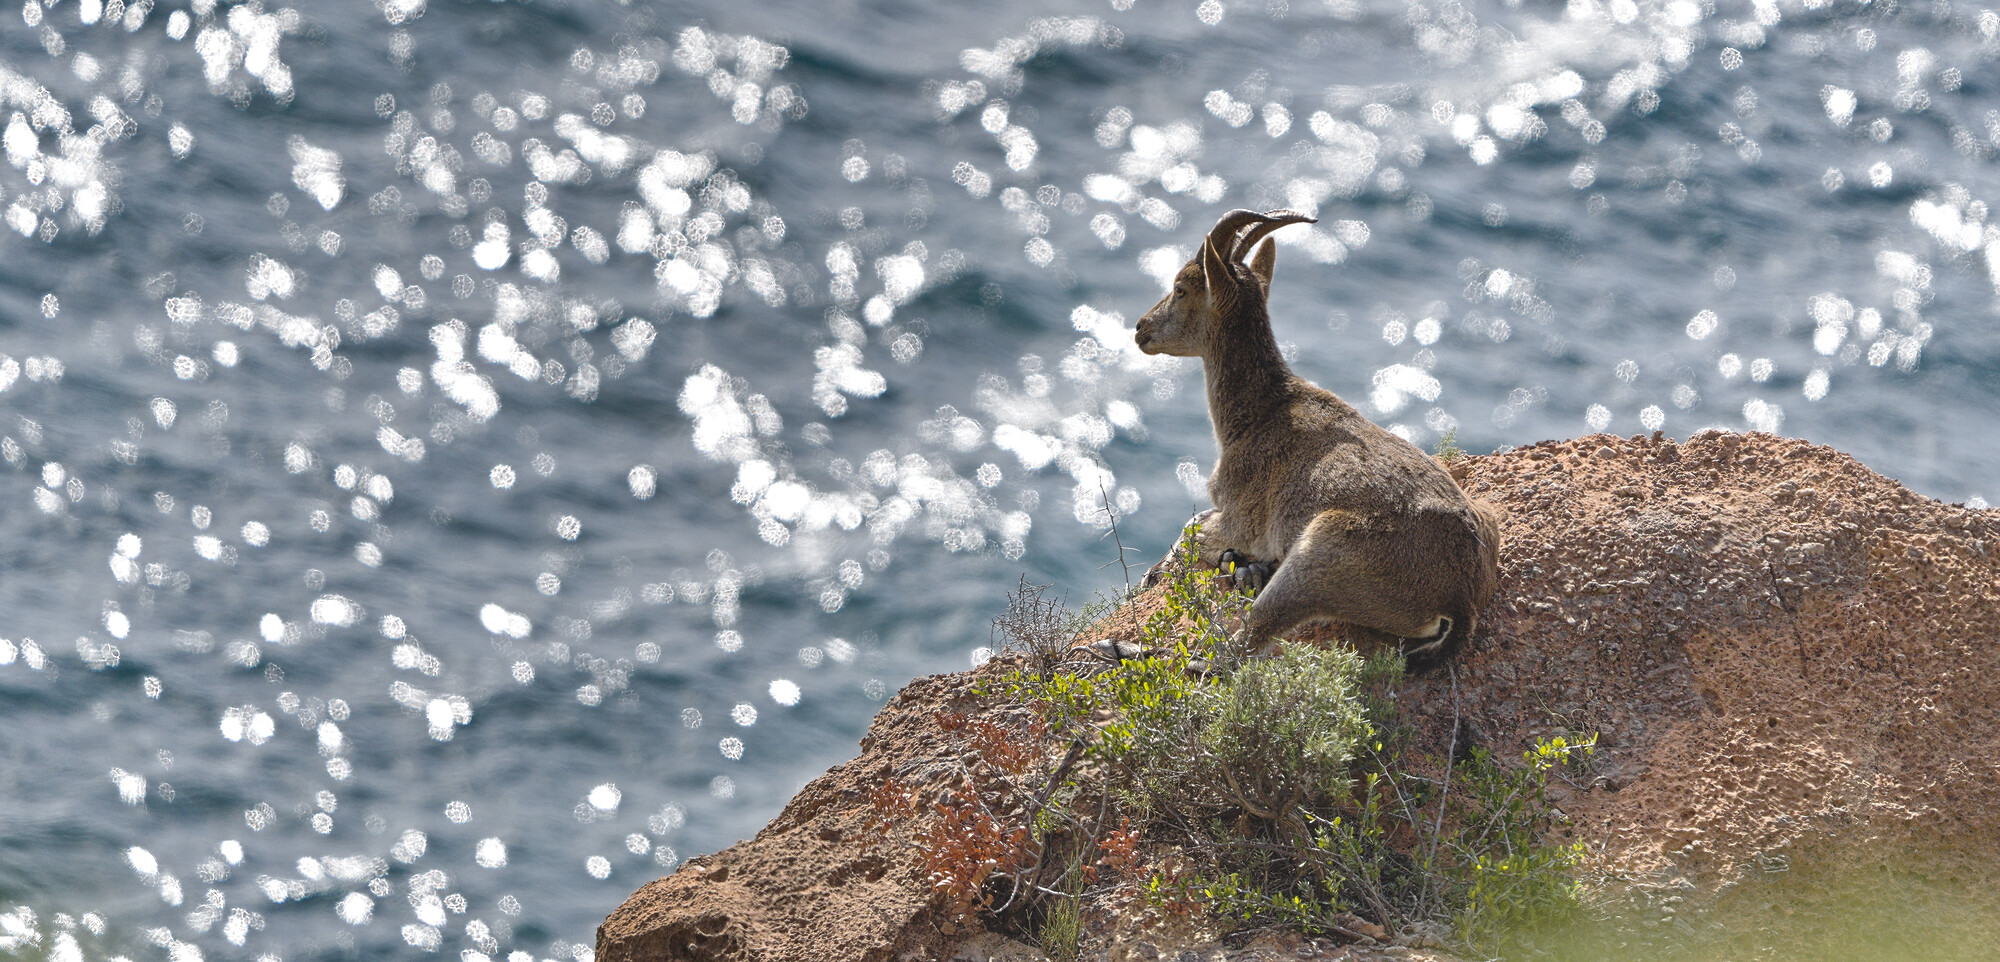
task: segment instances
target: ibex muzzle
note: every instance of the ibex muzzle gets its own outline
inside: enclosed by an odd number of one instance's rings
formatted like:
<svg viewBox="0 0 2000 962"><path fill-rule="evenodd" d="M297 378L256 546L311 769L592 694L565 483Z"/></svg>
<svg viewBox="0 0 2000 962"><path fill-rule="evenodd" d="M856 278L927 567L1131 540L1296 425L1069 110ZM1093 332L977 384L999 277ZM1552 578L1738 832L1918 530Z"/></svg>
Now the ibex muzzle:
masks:
<svg viewBox="0 0 2000 962"><path fill-rule="evenodd" d="M1265 239L1282 226L1314 220L1297 212L1236 210L1224 215L1176 277L1168 294L1139 320L1135 339L1143 352L1202 358L1211 418L1221 452L1208 486L1214 506L1199 532L1201 561L1215 565L1227 555L1269 574L1237 639L1248 652L1267 651L1285 632L1310 621L1334 622L1394 637L1418 667L1440 663L1464 643L1497 585L1498 510L1468 498L1446 471L1417 447L1377 426L1339 397L1291 373L1273 335L1266 302L1275 264L1275 244Z"/></svg>

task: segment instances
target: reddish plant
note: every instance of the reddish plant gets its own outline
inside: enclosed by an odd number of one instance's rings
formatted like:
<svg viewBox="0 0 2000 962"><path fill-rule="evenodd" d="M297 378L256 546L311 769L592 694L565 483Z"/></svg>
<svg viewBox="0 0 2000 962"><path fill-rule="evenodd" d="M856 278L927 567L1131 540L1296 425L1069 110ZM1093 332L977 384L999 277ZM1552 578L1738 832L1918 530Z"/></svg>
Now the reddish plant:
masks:
<svg viewBox="0 0 2000 962"><path fill-rule="evenodd" d="M936 716L940 729L959 738L960 743L971 750L976 758L1009 777L1018 777L1030 769L1041 757L1040 745L1047 733L1046 727L1039 719L1032 721L1025 732L1018 732L989 719L975 719L965 713L940 713Z"/></svg>
<svg viewBox="0 0 2000 962"><path fill-rule="evenodd" d="M985 887L993 877L1017 877L1036 862L1040 850L1026 825L1012 826L994 816L970 786L959 786L927 806L933 816L918 833L917 843L931 887L944 898L947 910L961 920L970 920L978 911L991 909L993 896Z"/></svg>
<svg viewBox="0 0 2000 962"><path fill-rule="evenodd" d="M937 725L971 755L966 783L934 792L910 788L891 776L871 791L868 826L875 842L888 838L895 827L915 824L910 843L919 853L920 862L933 890L940 895L948 912L963 922L993 907L995 893L987 890L995 879L1019 878L1039 863L1040 848L1025 817L1027 807L1010 780L1022 777L1037 764L1046 730L1038 721L1021 731L993 721L955 712L938 713Z"/></svg>
<svg viewBox="0 0 2000 962"><path fill-rule="evenodd" d="M1138 850L1140 832L1131 827L1130 815L1123 817L1119 828L1107 831L1097 844L1104 854L1097 860L1090 875L1094 881L1097 875L1096 869L1101 869L1112 877L1124 879L1137 879L1141 871L1141 860Z"/></svg>

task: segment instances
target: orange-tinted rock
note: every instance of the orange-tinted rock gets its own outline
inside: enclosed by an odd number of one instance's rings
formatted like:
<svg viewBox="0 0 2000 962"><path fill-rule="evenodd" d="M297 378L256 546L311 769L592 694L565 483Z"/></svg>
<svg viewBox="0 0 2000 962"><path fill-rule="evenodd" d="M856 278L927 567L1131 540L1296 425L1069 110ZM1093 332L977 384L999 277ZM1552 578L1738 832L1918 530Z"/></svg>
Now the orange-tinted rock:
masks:
<svg viewBox="0 0 2000 962"><path fill-rule="evenodd" d="M963 676L939 676L915 681L884 708L863 743L863 754L812 782L756 837L712 855L692 859L676 873L643 886L599 927L596 956L602 962L764 962L831 958L881 960L935 957L955 940L941 933L944 920L931 903L928 886L906 848L907 839L891 837L871 846L869 792L892 773L908 779L913 771L957 756L933 721L939 706L970 696Z"/></svg>

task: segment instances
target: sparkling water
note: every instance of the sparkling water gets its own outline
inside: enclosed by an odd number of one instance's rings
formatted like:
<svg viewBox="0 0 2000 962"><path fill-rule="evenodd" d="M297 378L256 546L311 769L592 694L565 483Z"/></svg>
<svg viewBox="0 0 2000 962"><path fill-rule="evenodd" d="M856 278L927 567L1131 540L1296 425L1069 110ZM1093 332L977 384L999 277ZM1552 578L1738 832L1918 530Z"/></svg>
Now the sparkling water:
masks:
<svg viewBox="0 0 2000 962"><path fill-rule="evenodd" d="M1064 0L931 6L891 0L680 4L26 0L0 36L0 953L59 959L347 958L436 951L479 960L587 959L595 924L640 883L755 831L807 779L848 756L879 703L912 675L967 666L991 650L990 620L1023 574L1084 601L1120 590L1199 505L1212 448L1196 363L1138 353L1130 329L1218 215L1231 207L1302 209L1319 223L1282 230L1273 322L1294 366L1416 444L1482 450L1592 431L1767 429L1840 446L1928 495L1983 505L1997 471L1999 184L2000 14L1973 5L1587 0L1559 4L1244 0Z"/></svg>

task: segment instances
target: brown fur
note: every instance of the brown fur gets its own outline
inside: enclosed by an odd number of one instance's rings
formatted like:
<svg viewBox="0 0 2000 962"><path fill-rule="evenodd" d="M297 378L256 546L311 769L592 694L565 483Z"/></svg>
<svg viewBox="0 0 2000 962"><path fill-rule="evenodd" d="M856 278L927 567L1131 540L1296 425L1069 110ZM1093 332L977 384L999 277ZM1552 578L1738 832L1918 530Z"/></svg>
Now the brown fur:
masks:
<svg viewBox="0 0 2000 962"><path fill-rule="evenodd" d="M1211 417L1221 452L1208 488L1216 508L1201 529L1201 560L1213 564L1226 550L1276 568L1256 600L1237 642L1252 652L1266 650L1290 629L1310 621L1332 621L1413 642L1405 651L1418 663L1440 663L1465 642L1497 584L1498 509L1467 497L1443 467L1413 445L1377 426L1341 398L1293 374L1279 352L1265 304L1275 264L1274 243L1260 240L1279 227L1312 219L1286 210L1264 215L1238 210L1224 216L1174 281L1173 290L1139 320L1136 339L1142 351L1202 358ZM1238 254L1255 247L1247 266Z"/></svg>

